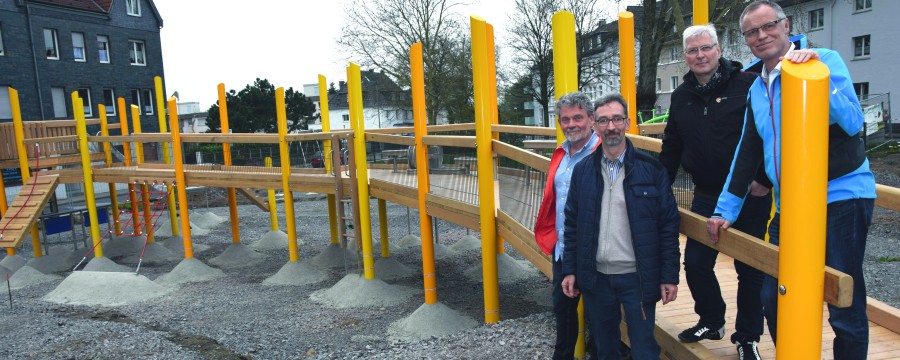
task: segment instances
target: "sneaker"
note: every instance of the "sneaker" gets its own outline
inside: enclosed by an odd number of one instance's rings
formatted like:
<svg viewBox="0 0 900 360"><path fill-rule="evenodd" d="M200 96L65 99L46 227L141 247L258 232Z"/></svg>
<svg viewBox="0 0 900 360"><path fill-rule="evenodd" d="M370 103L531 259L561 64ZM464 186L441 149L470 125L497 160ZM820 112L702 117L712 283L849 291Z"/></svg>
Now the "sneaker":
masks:
<svg viewBox="0 0 900 360"><path fill-rule="evenodd" d="M742 360L761 360L758 350L758 342L754 341L734 341L733 343L737 346L738 359Z"/></svg>
<svg viewBox="0 0 900 360"><path fill-rule="evenodd" d="M723 326L717 330L712 329L698 323L698 324L681 332L678 337L681 342L687 343L691 343L706 339L711 340L721 340L724 336L725 331Z"/></svg>

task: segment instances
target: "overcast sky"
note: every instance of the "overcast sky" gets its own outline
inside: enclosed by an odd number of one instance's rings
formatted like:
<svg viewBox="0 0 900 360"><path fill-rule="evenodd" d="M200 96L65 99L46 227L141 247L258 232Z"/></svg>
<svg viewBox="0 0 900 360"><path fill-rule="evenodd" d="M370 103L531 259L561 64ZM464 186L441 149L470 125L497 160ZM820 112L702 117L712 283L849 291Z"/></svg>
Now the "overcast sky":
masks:
<svg viewBox="0 0 900 360"><path fill-rule="evenodd" d="M349 0L260 0L249 2L196 0L154 0L163 20L161 34L165 73L166 96L178 90L181 102L197 101L204 111L217 100L216 86L223 82L226 88L239 90L257 78L266 78L275 86L303 91L303 84L317 83L319 74L325 75L329 82L344 80L348 60L336 44L345 20L344 9ZM502 44L508 27L508 13L513 12L513 0L473 0L473 5L458 9L464 16L477 15L494 25L497 44Z"/></svg>

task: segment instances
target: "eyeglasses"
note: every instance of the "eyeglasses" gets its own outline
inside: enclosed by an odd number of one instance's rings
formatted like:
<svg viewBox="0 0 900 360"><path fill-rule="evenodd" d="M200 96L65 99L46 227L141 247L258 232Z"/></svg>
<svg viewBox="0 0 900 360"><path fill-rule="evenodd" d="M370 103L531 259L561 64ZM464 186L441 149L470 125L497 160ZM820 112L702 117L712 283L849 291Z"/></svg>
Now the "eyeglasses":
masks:
<svg viewBox="0 0 900 360"><path fill-rule="evenodd" d="M612 123L617 126L622 125L628 118L626 117L616 116L612 118L610 118L602 117L595 120L596 124L600 126L608 126L609 123Z"/></svg>
<svg viewBox="0 0 900 360"><path fill-rule="evenodd" d="M691 56L695 56L702 52L703 53L705 54L710 52L710 51L714 49L717 44L707 44L709 45L705 45L698 47L696 47L685 49L684 53L687 55Z"/></svg>
<svg viewBox="0 0 900 360"><path fill-rule="evenodd" d="M786 18L779 18L779 19L766 23L759 27L748 30L741 32L745 39L754 39L758 37L761 30L767 33L771 32L771 31L775 30L777 24Z"/></svg>

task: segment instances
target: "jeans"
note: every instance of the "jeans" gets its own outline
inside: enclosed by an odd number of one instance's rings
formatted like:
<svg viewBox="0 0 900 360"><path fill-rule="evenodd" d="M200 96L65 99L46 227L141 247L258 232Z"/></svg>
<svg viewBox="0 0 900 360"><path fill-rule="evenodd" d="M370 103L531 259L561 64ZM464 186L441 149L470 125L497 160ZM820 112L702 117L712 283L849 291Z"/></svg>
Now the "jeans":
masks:
<svg viewBox="0 0 900 360"><path fill-rule="evenodd" d="M866 291L863 273L863 263L867 234L871 222L875 199L851 199L828 204L826 230L826 265L852 276L854 286L851 306L847 308L838 308L829 304L829 322L835 334L833 350L834 358L843 360L866 359L869 337L869 332L866 308ZM761 294L770 333L774 343L776 339L777 321L777 292L778 280L766 274ZM769 228L770 240L772 244L779 244L779 230L780 216L776 214Z"/></svg>
<svg viewBox="0 0 900 360"><path fill-rule="evenodd" d="M552 296L553 310L556 320L556 340L554 348L553 359L563 359L570 360L574 358L574 352L578 334L578 320L577 308L580 297L570 298L563 293L561 283L563 278L562 271L562 262L554 260L552 264L553 279Z"/></svg>
<svg viewBox="0 0 900 360"><path fill-rule="evenodd" d="M582 290L585 306L585 311L595 348L596 358L606 360L621 359L620 348L621 335L619 326L622 314L621 307L624 311L631 347L632 358L636 360L658 360L660 356L660 348L654 336L655 318L655 303L646 304L642 303L642 295L639 277L638 273L634 273L615 275L606 275L598 272L596 282L590 291Z"/></svg>
<svg viewBox="0 0 900 360"><path fill-rule="evenodd" d="M685 247L684 263L686 280L695 303L694 310L700 317L699 324L716 330L724 326L726 307L714 269L718 251L701 243L710 241L707 239L697 240L689 238ZM738 277L736 331L732 336L732 341L758 341L763 332L763 321L762 304L759 297L764 273L735 259L734 264ZM746 199L739 217L733 226L736 229L758 238L764 237L772 203L771 195L760 197L748 195ZM691 211L703 216L709 217L713 214L717 199L711 195L707 196L697 191L693 200Z"/></svg>

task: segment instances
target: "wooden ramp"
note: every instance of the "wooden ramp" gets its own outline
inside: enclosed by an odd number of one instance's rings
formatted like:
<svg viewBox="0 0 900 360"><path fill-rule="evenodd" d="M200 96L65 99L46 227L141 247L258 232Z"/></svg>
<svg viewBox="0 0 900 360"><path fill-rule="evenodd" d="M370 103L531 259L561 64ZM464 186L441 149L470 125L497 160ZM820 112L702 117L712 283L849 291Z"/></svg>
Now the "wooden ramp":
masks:
<svg viewBox="0 0 900 360"><path fill-rule="evenodd" d="M0 221L0 247L7 248L17 248L35 223L58 185L59 175L42 175L30 178L26 181Z"/></svg>
<svg viewBox="0 0 900 360"><path fill-rule="evenodd" d="M251 203L259 208L265 212L269 212L269 208L266 200L256 195L255 190L248 188L236 188L237 192L241 194L246 198L251 201Z"/></svg>

